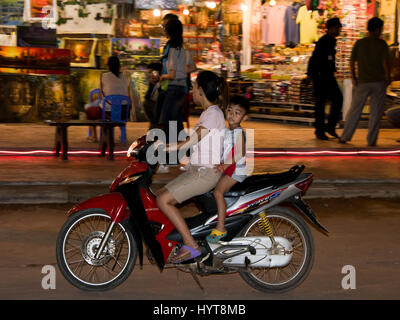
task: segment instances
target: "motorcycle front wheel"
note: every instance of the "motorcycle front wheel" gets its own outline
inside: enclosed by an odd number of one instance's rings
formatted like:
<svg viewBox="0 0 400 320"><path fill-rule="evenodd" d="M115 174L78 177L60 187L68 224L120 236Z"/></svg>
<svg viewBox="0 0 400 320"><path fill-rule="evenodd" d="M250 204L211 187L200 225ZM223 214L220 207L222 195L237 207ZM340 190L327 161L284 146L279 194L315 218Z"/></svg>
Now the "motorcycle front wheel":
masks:
<svg viewBox="0 0 400 320"><path fill-rule="evenodd" d="M108 241L103 250L101 255L97 258L95 256L102 240L111 221L110 217L106 212L99 209L89 209L78 212L70 217L62 227L57 239L56 248L57 263L63 275L71 284L80 289L90 291L103 291L115 288L126 280L132 271L136 262L137 250L136 244L131 233L124 228L120 223L116 223L113 228Z"/></svg>
<svg viewBox="0 0 400 320"><path fill-rule="evenodd" d="M293 254L290 262L286 267L263 268L254 268L248 267L247 271L240 271L241 277L252 287L260 291L267 293L282 293L293 289L301 284L306 278L311 270L314 259L314 245L312 235L308 226L300 216L289 209L284 207L274 207L267 210L266 214L270 223L274 236L279 236L287 239L292 242ZM259 224L261 218L257 216L249 222L241 232L240 236L244 237L259 236L265 236Z"/></svg>

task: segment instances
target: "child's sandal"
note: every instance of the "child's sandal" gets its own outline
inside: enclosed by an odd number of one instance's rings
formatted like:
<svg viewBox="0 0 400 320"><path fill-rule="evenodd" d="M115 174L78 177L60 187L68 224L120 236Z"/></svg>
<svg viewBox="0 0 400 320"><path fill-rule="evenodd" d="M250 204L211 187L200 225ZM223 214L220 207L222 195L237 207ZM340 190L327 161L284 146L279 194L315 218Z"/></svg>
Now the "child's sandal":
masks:
<svg viewBox="0 0 400 320"><path fill-rule="evenodd" d="M227 235L227 232L222 232L216 229L212 229L211 233L206 237L207 242L212 243L217 243Z"/></svg>

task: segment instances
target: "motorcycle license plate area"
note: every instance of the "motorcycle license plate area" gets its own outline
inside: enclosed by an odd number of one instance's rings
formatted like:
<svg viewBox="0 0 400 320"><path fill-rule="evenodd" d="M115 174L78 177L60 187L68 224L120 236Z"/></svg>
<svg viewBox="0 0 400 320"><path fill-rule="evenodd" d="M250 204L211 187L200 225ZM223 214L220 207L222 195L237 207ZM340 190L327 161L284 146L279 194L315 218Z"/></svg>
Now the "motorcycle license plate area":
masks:
<svg viewBox="0 0 400 320"><path fill-rule="evenodd" d="M236 238L229 242L229 245L246 245L251 246L256 249L256 254L251 254L250 252L246 252L237 256L224 260L223 265L227 267L242 266L246 266L245 258L247 258L249 262L248 267L270 267L268 268L277 267L285 267L290 263L292 256L292 244L288 239L278 236L274 237L277 244L277 248L278 254L271 254L272 243L270 237L250 237ZM234 253L235 249L228 249L224 254Z"/></svg>

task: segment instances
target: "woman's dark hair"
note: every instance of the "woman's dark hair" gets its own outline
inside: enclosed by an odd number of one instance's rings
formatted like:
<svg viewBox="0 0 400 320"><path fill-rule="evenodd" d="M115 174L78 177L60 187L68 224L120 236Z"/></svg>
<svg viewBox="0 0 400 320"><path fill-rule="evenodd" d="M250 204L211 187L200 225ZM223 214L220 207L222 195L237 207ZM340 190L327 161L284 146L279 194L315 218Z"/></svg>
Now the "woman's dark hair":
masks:
<svg viewBox="0 0 400 320"><path fill-rule="evenodd" d="M207 99L211 102L217 102L220 98L220 103L223 108L227 107L229 103L229 90L226 81L223 77L220 77L213 72L209 71L203 71L198 74L196 81L199 87L201 87Z"/></svg>
<svg viewBox="0 0 400 320"><path fill-rule="evenodd" d="M177 19L169 19L166 24L165 27L165 31L168 37L169 37L169 41L168 42L170 47L175 48L181 48L183 44L183 27L181 22Z"/></svg>
<svg viewBox="0 0 400 320"><path fill-rule="evenodd" d="M120 73L120 61L118 57L116 56L110 56L108 60L108 65L109 69L115 76L119 77Z"/></svg>
<svg viewBox="0 0 400 320"><path fill-rule="evenodd" d="M171 13L167 13L162 19L162 21L165 21L166 22L170 20L174 19L178 20L180 18L176 15Z"/></svg>

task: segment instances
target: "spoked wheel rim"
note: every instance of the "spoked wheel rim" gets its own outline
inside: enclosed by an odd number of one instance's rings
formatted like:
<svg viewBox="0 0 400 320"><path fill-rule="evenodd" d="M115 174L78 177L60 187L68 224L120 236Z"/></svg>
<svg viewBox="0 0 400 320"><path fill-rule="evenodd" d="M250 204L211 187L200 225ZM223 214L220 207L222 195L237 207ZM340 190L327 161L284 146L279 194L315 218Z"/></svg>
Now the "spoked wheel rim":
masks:
<svg viewBox="0 0 400 320"><path fill-rule="evenodd" d="M292 242L293 249L292 258L289 264L285 267L265 268L249 268L248 275L261 284L271 286L282 286L298 276L298 274L302 271L307 259L308 249L305 241L305 235L301 229L289 219L280 215L270 214L268 217L274 236L278 236L283 237ZM249 227L246 233L246 236L266 236L259 227L258 220Z"/></svg>
<svg viewBox="0 0 400 320"><path fill-rule="evenodd" d="M110 224L111 220L109 216L104 214L95 213L83 216L72 224L67 231L63 242L62 251L63 259L66 266L71 275L80 282L92 286L102 286L112 282L122 274L126 268L130 259L131 251L131 245L126 231L120 224L116 223L108 241L100 257L96 260L95 255L99 247L101 240Z"/></svg>

